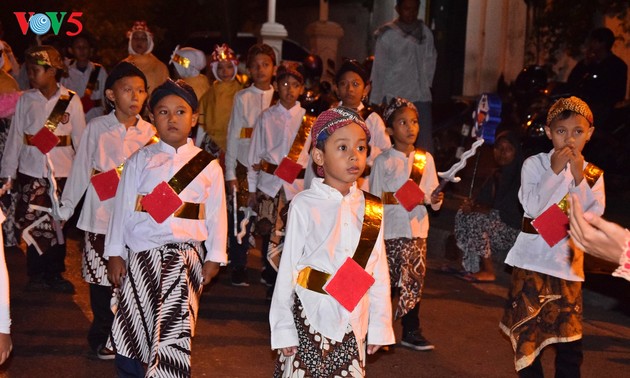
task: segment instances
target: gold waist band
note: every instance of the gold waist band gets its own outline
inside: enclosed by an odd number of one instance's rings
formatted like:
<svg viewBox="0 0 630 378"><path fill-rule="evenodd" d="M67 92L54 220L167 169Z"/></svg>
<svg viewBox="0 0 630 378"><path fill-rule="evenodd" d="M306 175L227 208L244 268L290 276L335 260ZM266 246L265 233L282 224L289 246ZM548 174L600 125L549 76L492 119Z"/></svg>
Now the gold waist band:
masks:
<svg viewBox="0 0 630 378"><path fill-rule="evenodd" d="M251 138L251 136L253 132L253 128L249 127L244 127L246 128L241 128L240 134L240 138L242 139L246 139Z"/></svg>
<svg viewBox="0 0 630 378"><path fill-rule="evenodd" d="M323 294L327 294L323 287L331 276L330 274L326 273L307 267L300 271L297 280L297 284L307 289Z"/></svg>
<svg viewBox="0 0 630 378"><path fill-rule="evenodd" d="M381 197L383 205L395 205L399 204L399 202L394 195L394 192L383 192Z"/></svg>

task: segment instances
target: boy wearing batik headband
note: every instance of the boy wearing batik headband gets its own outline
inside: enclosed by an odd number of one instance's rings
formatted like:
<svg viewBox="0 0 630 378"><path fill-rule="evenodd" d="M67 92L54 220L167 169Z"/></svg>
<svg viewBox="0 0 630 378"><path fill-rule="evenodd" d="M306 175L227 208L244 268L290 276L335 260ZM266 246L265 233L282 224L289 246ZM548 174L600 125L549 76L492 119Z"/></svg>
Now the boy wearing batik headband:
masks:
<svg viewBox="0 0 630 378"><path fill-rule="evenodd" d="M321 177L314 179L310 188L296 195L290 205L284 249L270 310L271 346L280 352L273 377L288 376L365 376L365 353L373 354L383 345L393 344L395 340L392 327L389 277L381 227L382 207L379 199L357 188L356 182L365 168L370 134L363 120L352 109L334 108L323 112L317 119L312 130L312 158ZM346 279L355 286L350 290L338 283Z"/></svg>
<svg viewBox="0 0 630 378"><path fill-rule="evenodd" d="M237 80L238 60L233 50L226 44L216 45L210 59L210 67L216 80L212 84L206 93L200 100L200 105L199 123L195 143L200 147L223 160L226 150L228 125L236 93L243 88L242 84Z"/></svg>
<svg viewBox="0 0 630 378"><path fill-rule="evenodd" d="M225 194L222 170L217 160L194 145L188 136L192 127L197 121L198 102L193 89L181 80L174 82L170 80L155 89L149 101L151 117L160 137L160 141L139 150L126 161L114 202L114 207L105 242L105 258L109 259L107 276L114 286L120 288L120 298L112 329L112 346L115 351L118 376L172 376L172 366L177 363L179 376L190 376L191 339L194 334L198 305L202 289L218 272L219 266L227 264L226 247L227 228Z"/></svg>
<svg viewBox="0 0 630 378"><path fill-rule="evenodd" d="M272 256L278 256L282 249L281 243L286 223L286 208L295 195L304 189L304 175L309 159L310 133L315 117L305 115L306 111L297 100L303 91L304 78L297 68L280 65L277 70L274 86L279 95L279 101L261 114L255 126L249 151L249 160L250 166L248 171L249 205L257 212L256 231L262 238L262 252L266 273L265 279L272 285L275 280L275 272L277 268L277 260ZM273 291L270 287L268 298Z"/></svg>
<svg viewBox="0 0 630 378"><path fill-rule="evenodd" d="M135 151L157 140L155 128L139 116L147 97L145 75L133 64L123 61L113 68L105 83L104 93L108 102L114 108L109 114L95 118L89 122L78 149L71 173L61 199L63 205L59 211L61 219L66 220L71 217L84 194L85 198L77 226L85 232L82 244L83 255L82 262L82 273L84 280L90 285L90 304L94 316L87 338L90 347L99 359L114 359L114 353L104 346L110 333L114 316L110 308L110 300L112 295L111 284L107 277L107 262L103 257L105 236L107 232L120 173L125 162Z"/></svg>
<svg viewBox="0 0 630 378"><path fill-rule="evenodd" d="M154 47L153 33L149 29L145 21L136 21L132 27L127 33L127 37L129 40L128 49L129 55L124 60L134 64L145 74L148 84L148 89L149 95L158 86L165 82L169 78L169 74L167 66L151 53Z"/></svg>
<svg viewBox="0 0 630 378"><path fill-rule="evenodd" d="M399 298L395 313L395 319L401 318L403 333L401 344L414 350L425 351L435 348L422 334L419 318L419 311L426 270L426 254L429 219L426 207L430 205L433 210L439 210L442 204L443 192L433 193L439 184L433 157L429 152L413 147L420 128L416 107L410 102L401 98L393 98L383 113L386 122L387 132L393 141L393 146L376 157L370 177L370 193L383 199L384 206L385 230L384 235L392 288L399 288Z"/></svg>
<svg viewBox="0 0 630 378"><path fill-rule="evenodd" d="M568 196L579 202L582 208L596 215L604 213L605 201L603 171L583 159L582 150L593 134L593 115L587 104L577 97L560 98L549 110L545 130L546 134L553 144L553 150L530 157L523 163L519 199L524 210L522 229L505 262L513 267L511 285L500 329L509 337L515 353L515 367L520 376L543 376L540 354L545 346L554 343L556 351L555 367L557 375L579 377L582 358L582 296L581 285L584 280L583 259L584 252L568 239Z"/></svg>
<svg viewBox="0 0 630 378"><path fill-rule="evenodd" d="M58 82L66 69L59 52L52 46L43 45L31 48L26 53L26 66L32 89L25 91L18 101L2 159L0 176L6 180L17 180L14 186L20 193L16 209L16 221L19 231L27 242L27 271L29 278L28 290L51 290L69 293L75 292L72 284L60 275L65 269L64 261L66 252L63 235L59 223L53 219L50 209L58 206L58 197L70 172L74 157L85 128L85 118L79 97Z"/></svg>
<svg viewBox="0 0 630 378"><path fill-rule="evenodd" d="M201 99L210 87L210 83L206 75L202 74L201 72L206 66L206 55L201 51L191 47L186 47L180 48L178 45L173 52L169 64L172 64L175 69L177 76L183 80L193 88L198 99Z"/></svg>

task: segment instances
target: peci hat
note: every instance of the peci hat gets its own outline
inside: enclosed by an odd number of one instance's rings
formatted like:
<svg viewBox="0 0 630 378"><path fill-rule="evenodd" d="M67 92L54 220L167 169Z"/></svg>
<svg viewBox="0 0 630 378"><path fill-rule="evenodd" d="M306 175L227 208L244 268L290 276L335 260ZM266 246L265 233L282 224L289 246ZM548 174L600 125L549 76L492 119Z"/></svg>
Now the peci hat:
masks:
<svg viewBox="0 0 630 378"><path fill-rule="evenodd" d="M111 89L115 82L125 77L140 77L144 82L146 88L148 84L146 77L142 71L134 64L126 61L121 61L111 70L105 82L105 89Z"/></svg>
<svg viewBox="0 0 630 378"><path fill-rule="evenodd" d="M370 77L368 72L363 65L356 60L352 59L346 59L342 64L337 72L335 76L335 83L338 83L340 80L342 75L347 72L353 72L360 76L366 86L370 83Z"/></svg>

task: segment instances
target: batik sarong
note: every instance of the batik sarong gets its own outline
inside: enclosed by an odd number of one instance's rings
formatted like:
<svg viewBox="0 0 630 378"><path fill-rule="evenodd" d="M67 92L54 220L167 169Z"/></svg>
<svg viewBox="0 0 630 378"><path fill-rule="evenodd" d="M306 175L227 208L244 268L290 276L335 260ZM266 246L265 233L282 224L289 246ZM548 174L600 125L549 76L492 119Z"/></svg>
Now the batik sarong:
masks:
<svg viewBox="0 0 630 378"><path fill-rule="evenodd" d="M87 283L105 286L112 286L107 277L107 260L103 259L105 235L85 231L84 235L82 248L83 252L82 257L82 276Z"/></svg>
<svg viewBox="0 0 630 378"><path fill-rule="evenodd" d="M397 319L408 313L412 309L419 303L421 299L426 271L426 238L397 238L393 239L386 239L385 244L390 274L390 282L392 288L396 287L400 288L399 298L395 312L395 318Z"/></svg>
<svg viewBox="0 0 630 378"><path fill-rule="evenodd" d="M531 365L544 347L550 344L576 341L582 338L582 297L581 282L569 281L544 274L514 267L512 274L512 280L503 318L499 325L501 330L509 337L515 354L515 367L517 371Z"/></svg>
<svg viewBox="0 0 630 378"><path fill-rule="evenodd" d="M296 294L293 310L294 321L298 332L299 342L297 353L289 357L285 357L280 350L275 367L273 378L298 377L328 378L355 377L365 377L365 361L360 357L359 346L352 330L349 324L342 342L337 342L320 334L310 324L300 301ZM365 340L361 341L361 347L365 347Z"/></svg>
<svg viewBox="0 0 630 378"><path fill-rule="evenodd" d="M267 258L273 268L277 271L279 266L279 262L281 257L287 220L289 206L283 189L281 189L275 197L271 197L260 191L257 191L258 215L256 225L256 233L263 236L269 236L269 244L266 253Z"/></svg>
<svg viewBox="0 0 630 378"><path fill-rule="evenodd" d="M19 244L16 231L15 213L15 209L18 196L18 188L16 187L9 193L7 193L0 198L0 208L4 213L6 218L2 225L2 229L4 232L4 246L7 247L15 246ZM0 118L0 160L6 144L11 120L10 118Z"/></svg>
<svg viewBox="0 0 630 378"><path fill-rule="evenodd" d="M147 364L146 377L191 377L191 339L194 333L199 301L202 290L202 264L204 260L204 253L199 243L171 243L149 250L136 253L130 252L127 267L127 275L122 286L117 310L112 328L113 347L116 353Z"/></svg>

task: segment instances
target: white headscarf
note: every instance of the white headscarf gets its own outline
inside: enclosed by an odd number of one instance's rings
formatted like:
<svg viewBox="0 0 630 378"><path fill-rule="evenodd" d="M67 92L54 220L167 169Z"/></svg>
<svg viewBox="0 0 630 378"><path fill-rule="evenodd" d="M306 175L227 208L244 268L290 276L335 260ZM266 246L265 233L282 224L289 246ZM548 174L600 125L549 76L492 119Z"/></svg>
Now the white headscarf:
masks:
<svg viewBox="0 0 630 378"><path fill-rule="evenodd" d="M194 77L200 75L200 71L206 67L206 58L204 53L200 50L189 47L180 48L177 46L171 56L169 63L173 65L181 78Z"/></svg>
<svg viewBox="0 0 630 378"><path fill-rule="evenodd" d="M132 27L127 33L127 38L129 39L128 48L128 53L132 55L140 55L140 54L134 51L132 47L132 37L134 33L138 32L145 33L147 37L148 41L148 46L147 51L142 54L145 55L151 53L154 47L153 35L147 26L145 21L136 21Z"/></svg>

